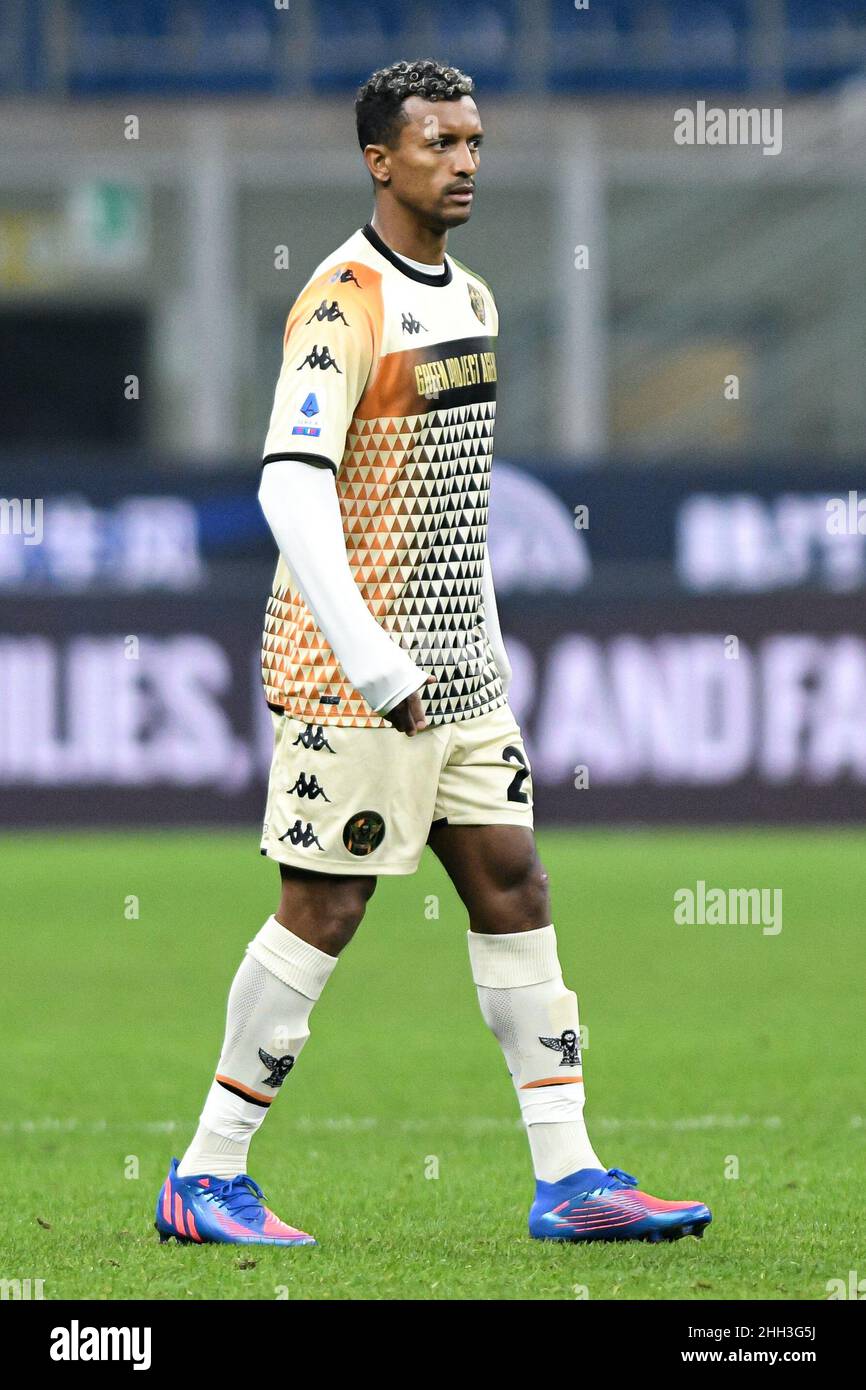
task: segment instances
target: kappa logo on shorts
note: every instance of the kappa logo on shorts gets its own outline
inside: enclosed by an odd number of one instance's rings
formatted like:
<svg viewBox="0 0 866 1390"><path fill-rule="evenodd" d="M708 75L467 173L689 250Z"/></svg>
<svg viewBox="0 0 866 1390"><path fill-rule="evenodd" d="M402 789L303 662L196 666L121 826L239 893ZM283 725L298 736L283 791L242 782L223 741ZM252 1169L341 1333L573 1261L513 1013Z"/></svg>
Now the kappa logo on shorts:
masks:
<svg viewBox="0 0 866 1390"><path fill-rule="evenodd" d="M302 733L297 736L292 746L300 745L311 751L319 751L324 747L333 753L335 752L325 736L323 726L307 725Z"/></svg>
<svg viewBox="0 0 866 1390"><path fill-rule="evenodd" d="M315 844L323 852L324 848L319 841L310 822L303 826L299 818L284 834L278 837L281 842L288 840L293 846L307 848Z"/></svg>
<svg viewBox="0 0 866 1390"><path fill-rule="evenodd" d="M302 770L298 776L294 785L288 789L288 794L296 793L300 797L307 797L312 800L322 797L327 801L331 801L313 773L308 779Z"/></svg>
<svg viewBox="0 0 866 1390"><path fill-rule="evenodd" d="M288 1054L279 1058L273 1056L260 1047L258 1051L258 1055L263 1064L269 1069L270 1074L262 1084L275 1088L279 1088L295 1064L295 1057Z"/></svg>
<svg viewBox="0 0 866 1390"><path fill-rule="evenodd" d="M385 834L385 823L383 818L377 811L367 810L355 814L346 823L343 829L343 844L350 853L359 857L368 855L375 851L383 841Z"/></svg>
<svg viewBox="0 0 866 1390"><path fill-rule="evenodd" d="M558 1037L539 1037L539 1041L546 1047L563 1054L561 1059L560 1066L576 1066L581 1064L581 1054L575 1030L567 1029Z"/></svg>

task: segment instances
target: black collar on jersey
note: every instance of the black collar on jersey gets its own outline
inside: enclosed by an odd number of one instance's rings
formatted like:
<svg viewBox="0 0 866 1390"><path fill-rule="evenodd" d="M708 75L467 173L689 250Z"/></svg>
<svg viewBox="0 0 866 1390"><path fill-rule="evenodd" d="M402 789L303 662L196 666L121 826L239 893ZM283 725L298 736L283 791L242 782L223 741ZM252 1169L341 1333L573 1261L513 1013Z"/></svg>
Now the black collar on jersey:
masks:
<svg viewBox="0 0 866 1390"><path fill-rule="evenodd" d="M367 222L362 229L364 235L378 252L401 272L409 278L422 284L440 287L448 284L452 281L453 275L450 262L446 256L445 263L445 274L428 274L418 271L403 260L382 240L371 224Z"/></svg>

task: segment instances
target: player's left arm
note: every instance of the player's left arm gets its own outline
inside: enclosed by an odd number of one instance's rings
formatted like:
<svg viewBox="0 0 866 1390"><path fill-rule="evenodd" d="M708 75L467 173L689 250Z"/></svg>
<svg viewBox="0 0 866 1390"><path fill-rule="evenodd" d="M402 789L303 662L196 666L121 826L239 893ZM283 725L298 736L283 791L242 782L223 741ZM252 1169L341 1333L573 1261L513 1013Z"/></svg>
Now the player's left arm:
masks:
<svg viewBox="0 0 866 1390"><path fill-rule="evenodd" d="M485 541L483 580L482 578L482 597L485 626L502 683L504 692L507 693L512 675L512 669L508 658L500 628L488 546Z"/></svg>
<svg viewBox="0 0 866 1390"><path fill-rule="evenodd" d="M507 654L500 627L492 573L488 543L485 540L484 563L482 586L482 598L485 626L502 683L504 692L507 693L512 677L512 669ZM492 320L490 324L490 335L494 348L498 337L499 325L498 309L490 287L485 284L489 305L492 310Z"/></svg>

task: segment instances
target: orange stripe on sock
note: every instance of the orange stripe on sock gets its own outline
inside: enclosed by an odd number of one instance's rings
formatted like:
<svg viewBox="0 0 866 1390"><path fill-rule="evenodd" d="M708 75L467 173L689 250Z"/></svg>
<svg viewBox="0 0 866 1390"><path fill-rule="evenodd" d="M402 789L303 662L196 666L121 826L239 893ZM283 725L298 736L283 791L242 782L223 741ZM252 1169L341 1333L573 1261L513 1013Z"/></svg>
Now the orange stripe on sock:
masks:
<svg viewBox="0 0 866 1390"><path fill-rule="evenodd" d="M557 1085L582 1083L582 1076L577 1076L573 1077L558 1077L542 1079L527 1083L520 1087L520 1089L529 1089Z"/></svg>
<svg viewBox="0 0 866 1390"><path fill-rule="evenodd" d="M232 1087L245 1093L258 1101L270 1104L274 1097L260 1093L232 1078L220 1074L216 1074L216 1080Z"/></svg>

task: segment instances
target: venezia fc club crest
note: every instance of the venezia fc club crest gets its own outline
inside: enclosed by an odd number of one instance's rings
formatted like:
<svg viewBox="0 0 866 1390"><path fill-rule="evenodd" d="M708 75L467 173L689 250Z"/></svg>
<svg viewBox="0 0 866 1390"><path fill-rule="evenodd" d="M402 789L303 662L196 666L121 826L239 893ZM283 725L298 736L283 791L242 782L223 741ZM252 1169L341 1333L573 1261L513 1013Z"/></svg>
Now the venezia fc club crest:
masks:
<svg viewBox="0 0 866 1390"><path fill-rule="evenodd" d="M384 838L385 832L385 823L383 818L377 811L365 810L352 816L345 824L342 837L344 845L349 852L356 856L366 856L376 850Z"/></svg>
<svg viewBox="0 0 866 1390"><path fill-rule="evenodd" d="M581 1052L576 1031L572 1029L567 1029L558 1037L539 1037L539 1041L546 1047L563 1054L559 1066L575 1066L581 1064Z"/></svg>
<svg viewBox="0 0 866 1390"><path fill-rule="evenodd" d="M471 306L476 316L482 324L486 323L486 311L483 297L479 290L472 284L467 285Z"/></svg>
<svg viewBox="0 0 866 1390"><path fill-rule="evenodd" d="M289 1054L278 1058L259 1047L258 1054L261 1061L270 1073L263 1083L275 1089L280 1087L294 1065L295 1057Z"/></svg>

